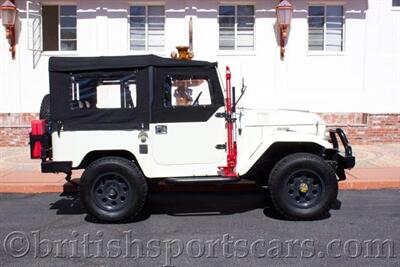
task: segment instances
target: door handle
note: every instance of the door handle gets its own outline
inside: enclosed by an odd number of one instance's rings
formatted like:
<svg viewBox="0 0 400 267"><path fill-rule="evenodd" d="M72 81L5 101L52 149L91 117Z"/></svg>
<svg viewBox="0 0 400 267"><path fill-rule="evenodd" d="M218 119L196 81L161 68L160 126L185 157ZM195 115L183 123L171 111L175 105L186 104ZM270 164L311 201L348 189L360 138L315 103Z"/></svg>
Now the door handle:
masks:
<svg viewBox="0 0 400 267"><path fill-rule="evenodd" d="M156 125L155 128L155 133L158 134L167 134L167 126L165 125Z"/></svg>

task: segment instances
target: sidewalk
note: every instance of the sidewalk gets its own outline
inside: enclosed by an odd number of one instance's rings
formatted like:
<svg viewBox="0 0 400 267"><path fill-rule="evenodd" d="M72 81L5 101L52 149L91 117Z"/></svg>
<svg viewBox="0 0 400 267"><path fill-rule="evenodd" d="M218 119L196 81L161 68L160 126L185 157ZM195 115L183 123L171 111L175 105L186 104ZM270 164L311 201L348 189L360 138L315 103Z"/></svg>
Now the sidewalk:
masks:
<svg viewBox="0 0 400 267"><path fill-rule="evenodd" d="M389 188L396 188L400 189L400 144L381 144L377 145L371 145L353 146L353 150L356 157L356 168L347 172L347 180L339 183L340 189L351 190L380 189ZM0 192L11 192L28 193L51 192L76 191L76 188L64 180L65 174L44 174L40 173L40 160L31 160L29 157L29 147L0 147ZM217 187L213 186L196 186L195 190L205 190L209 191L220 190L223 188L236 191L255 190L254 184L245 181L238 184L225 185ZM184 186L174 187L163 185L155 189L162 191L192 190L195 188ZM74 179L78 179L83 171L76 171L72 174Z"/></svg>

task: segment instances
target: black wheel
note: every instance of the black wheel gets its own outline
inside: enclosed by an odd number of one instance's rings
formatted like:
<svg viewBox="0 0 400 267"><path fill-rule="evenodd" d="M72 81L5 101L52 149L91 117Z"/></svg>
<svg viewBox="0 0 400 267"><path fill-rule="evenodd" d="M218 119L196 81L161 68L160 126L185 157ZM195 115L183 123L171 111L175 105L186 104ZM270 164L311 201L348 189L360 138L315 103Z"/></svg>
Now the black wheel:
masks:
<svg viewBox="0 0 400 267"><path fill-rule="evenodd" d="M50 96L51 95L47 94L43 97L40 108L39 118L43 120L47 120L50 121Z"/></svg>
<svg viewBox="0 0 400 267"><path fill-rule="evenodd" d="M272 170L270 175L268 185L272 201L275 207L281 214L287 218L297 220L315 219L325 215L330 209L332 205L336 200L338 191L338 185L335 173L332 167L326 163L323 159L313 154L305 153L297 153L288 156L279 161Z"/></svg>
<svg viewBox="0 0 400 267"><path fill-rule="evenodd" d="M102 221L111 222L123 221L128 219L132 219L139 214L145 202L147 195L147 184L142 174L135 164L127 159L116 157L106 157L95 161L86 168L81 179L81 194L82 204L90 215Z"/></svg>

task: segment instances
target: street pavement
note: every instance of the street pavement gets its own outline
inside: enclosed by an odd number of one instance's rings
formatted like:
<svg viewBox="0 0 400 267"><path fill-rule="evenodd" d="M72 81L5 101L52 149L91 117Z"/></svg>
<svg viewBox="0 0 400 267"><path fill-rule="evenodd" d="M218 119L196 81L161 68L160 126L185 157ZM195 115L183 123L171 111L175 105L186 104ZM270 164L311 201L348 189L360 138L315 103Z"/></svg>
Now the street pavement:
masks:
<svg viewBox="0 0 400 267"><path fill-rule="evenodd" d="M400 144L394 143L392 144L385 144L363 145L353 146L354 155L356 156L356 167L352 170L347 172L348 180L339 183L340 188L354 190L400 188ZM41 192L53 192L74 191L78 190L70 184L64 181L65 174L44 174L40 172L40 160L31 160L29 154L29 148L28 147L0 147L0 192L36 193ZM225 188L239 190L255 188L254 184L244 182L237 185L233 185L225 186ZM174 188L163 186L158 190L182 190L182 187ZM82 171L74 171L73 178L79 180ZM214 190L212 186L203 190ZM200 187L195 188L200 190Z"/></svg>
<svg viewBox="0 0 400 267"><path fill-rule="evenodd" d="M0 194L0 266L218 266L373 266L400 266L400 190L371 190L367 191L341 191L334 209L327 217L312 221L288 221L281 218L271 207L266 191L245 192L152 192L143 211L138 220L122 224L102 224L88 217L81 208L78 194L55 193L33 194Z"/></svg>

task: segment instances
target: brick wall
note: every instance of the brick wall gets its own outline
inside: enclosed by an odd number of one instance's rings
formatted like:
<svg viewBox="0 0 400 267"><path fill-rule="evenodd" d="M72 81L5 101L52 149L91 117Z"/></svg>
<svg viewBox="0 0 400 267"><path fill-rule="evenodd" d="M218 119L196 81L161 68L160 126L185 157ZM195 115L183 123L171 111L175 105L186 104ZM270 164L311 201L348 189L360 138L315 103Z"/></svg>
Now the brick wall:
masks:
<svg viewBox="0 0 400 267"><path fill-rule="evenodd" d="M375 114L359 113L320 113L321 117L325 120L328 125L333 128L338 127L344 128L347 134L349 139L352 144L361 144L384 143L391 143L400 142L400 114L398 113Z"/></svg>
<svg viewBox="0 0 400 267"><path fill-rule="evenodd" d="M30 130L29 127L0 127L0 147L11 146L27 146L28 144L28 135Z"/></svg>
<svg viewBox="0 0 400 267"><path fill-rule="evenodd" d="M30 124L31 120L36 119L39 117L37 113L0 113L0 146L4 147L5 146L28 146L28 135L30 131Z"/></svg>
<svg viewBox="0 0 400 267"><path fill-rule="evenodd" d="M318 113L327 123L330 128L339 127L344 128L352 144L390 143L400 142L400 113L384 114L350 113ZM30 120L39 118L37 113L24 113L20 114L16 113L0 113L0 146L26 146L28 143L28 134L30 130Z"/></svg>

